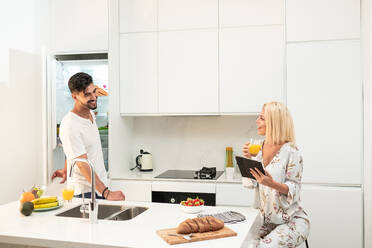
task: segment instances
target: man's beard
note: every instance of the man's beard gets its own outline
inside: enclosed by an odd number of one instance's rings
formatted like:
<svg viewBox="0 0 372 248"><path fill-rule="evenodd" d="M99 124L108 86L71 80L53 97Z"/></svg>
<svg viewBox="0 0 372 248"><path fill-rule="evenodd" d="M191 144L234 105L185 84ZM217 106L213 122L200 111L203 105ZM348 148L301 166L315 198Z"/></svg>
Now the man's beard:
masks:
<svg viewBox="0 0 372 248"><path fill-rule="evenodd" d="M93 110L95 110L97 107L97 101L88 101L86 106L90 109ZM92 102L94 102L96 103L92 105Z"/></svg>
<svg viewBox="0 0 372 248"><path fill-rule="evenodd" d="M86 103L82 103L84 102L79 101L81 105L82 105L91 110L95 110L97 107L97 100L99 99L96 100L94 105L91 105L93 104L91 103L95 101L89 101Z"/></svg>

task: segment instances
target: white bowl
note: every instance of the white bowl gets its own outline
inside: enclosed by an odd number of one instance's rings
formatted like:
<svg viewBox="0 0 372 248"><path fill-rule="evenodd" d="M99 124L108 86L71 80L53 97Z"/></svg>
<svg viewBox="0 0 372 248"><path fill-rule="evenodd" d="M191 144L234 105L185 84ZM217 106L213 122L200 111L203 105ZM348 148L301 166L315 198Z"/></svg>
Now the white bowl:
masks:
<svg viewBox="0 0 372 248"><path fill-rule="evenodd" d="M204 205L196 206L185 206L181 204L180 203L180 208L181 208L183 212L193 214L201 212L203 209Z"/></svg>

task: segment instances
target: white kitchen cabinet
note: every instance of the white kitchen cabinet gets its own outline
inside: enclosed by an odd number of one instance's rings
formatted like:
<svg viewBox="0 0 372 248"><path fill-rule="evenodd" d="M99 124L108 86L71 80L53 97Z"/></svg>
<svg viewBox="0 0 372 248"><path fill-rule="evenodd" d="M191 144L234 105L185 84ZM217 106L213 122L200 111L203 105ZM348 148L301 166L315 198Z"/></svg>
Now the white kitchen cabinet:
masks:
<svg viewBox="0 0 372 248"><path fill-rule="evenodd" d="M51 39L53 51L56 53L77 52L87 52L108 51L108 0L52 0L50 5L51 7Z"/></svg>
<svg viewBox="0 0 372 248"><path fill-rule="evenodd" d="M216 193L216 184L214 183L208 183L186 182L164 181L153 181L152 184L152 191L169 192L182 192L203 193Z"/></svg>
<svg viewBox="0 0 372 248"><path fill-rule="evenodd" d="M120 0L119 4L120 33L134 32L140 32L157 31L157 0Z"/></svg>
<svg viewBox="0 0 372 248"><path fill-rule="evenodd" d="M241 206L252 206L252 205L254 198L254 190L246 188L241 184L227 183L217 183L216 186L216 205Z"/></svg>
<svg viewBox="0 0 372 248"><path fill-rule="evenodd" d="M362 85L360 73L360 41L335 41L308 43L299 43L287 45L287 100L289 109L293 116L298 146L304 158L304 182L319 183L362 184L363 130Z"/></svg>
<svg viewBox="0 0 372 248"><path fill-rule="evenodd" d="M158 11L158 17L159 31L169 30L184 29L207 28L218 28L218 0L202 0L204 1L196 0L159 0Z"/></svg>
<svg viewBox="0 0 372 248"><path fill-rule="evenodd" d="M260 112L264 102L277 101L283 102L284 88L283 84L284 78L284 67L285 39L284 28L281 26L269 26L265 27L252 27L221 29L220 32L220 109L221 113L237 113Z"/></svg>
<svg viewBox="0 0 372 248"><path fill-rule="evenodd" d="M360 1L358 0L287 0L286 5L287 41L306 41L319 40L342 39L354 39L360 37Z"/></svg>
<svg viewBox="0 0 372 248"><path fill-rule="evenodd" d="M327 187L303 185L301 197L304 209L309 214L311 228L308 240L310 247L335 247L340 248L363 247L363 207L362 192L361 188L355 187Z"/></svg>
<svg viewBox="0 0 372 248"><path fill-rule="evenodd" d="M125 196L127 201L134 201L151 202L151 186L152 182L150 181L136 181L116 180L111 180L111 185L110 190L114 191L119 190L123 192Z"/></svg>
<svg viewBox="0 0 372 248"><path fill-rule="evenodd" d="M219 19L220 27L246 26L249 25L267 25L284 24L285 14L285 0L221 0L219 2Z"/></svg>
<svg viewBox="0 0 372 248"><path fill-rule="evenodd" d="M139 33L121 34L120 38L120 112L123 114L139 114L158 113L158 97L157 64L157 33L150 32L148 33Z"/></svg>
<svg viewBox="0 0 372 248"><path fill-rule="evenodd" d="M214 114L219 112L218 87L218 29L210 29L208 30L174 31L170 32L159 32L159 112L166 114L197 114L201 113L206 114Z"/></svg>

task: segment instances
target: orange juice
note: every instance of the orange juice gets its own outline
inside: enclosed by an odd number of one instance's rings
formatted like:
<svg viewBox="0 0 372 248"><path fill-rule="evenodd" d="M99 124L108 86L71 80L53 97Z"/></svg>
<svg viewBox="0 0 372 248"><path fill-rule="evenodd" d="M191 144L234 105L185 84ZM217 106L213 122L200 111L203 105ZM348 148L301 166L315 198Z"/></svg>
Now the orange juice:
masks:
<svg viewBox="0 0 372 248"><path fill-rule="evenodd" d="M64 200L71 200L73 198L74 194L74 189L63 189L62 192L62 196Z"/></svg>
<svg viewBox="0 0 372 248"><path fill-rule="evenodd" d="M261 149L261 145L259 144L250 144L248 148L249 153L253 155L254 156L256 156L259 152Z"/></svg>

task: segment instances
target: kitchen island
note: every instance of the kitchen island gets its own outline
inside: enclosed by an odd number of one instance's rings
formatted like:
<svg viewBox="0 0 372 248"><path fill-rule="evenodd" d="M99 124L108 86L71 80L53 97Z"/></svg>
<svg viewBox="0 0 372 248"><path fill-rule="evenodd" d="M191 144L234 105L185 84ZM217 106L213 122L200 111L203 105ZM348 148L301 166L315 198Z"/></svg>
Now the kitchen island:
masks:
<svg viewBox="0 0 372 248"><path fill-rule="evenodd" d="M260 225L260 217L258 210L245 207L204 207L203 214L209 214L232 210L240 212L246 216L246 221L238 224L231 224L225 225L236 232L238 236L176 245L169 245L156 234L156 230L176 227L179 223L188 218L194 218L197 214L187 214L182 212L179 205L159 203L133 202L115 202L103 200L99 201L99 204L105 204L148 207L148 210L130 220L123 221L103 220L98 220L98 224L90 224L88 219L84 219L68 217L57 217L56 214L63 212L81 203L81 199L73 199L73 203L68 206L64 206L56 210L43 212L33 212L31 216L22 216L19 211L19 202L14 202L6 204L0 206L0 246L5 243L14 244L43 247L98 247L102 248L111 247L201 247L246 247L250 239L255 236Z"/></svg>

